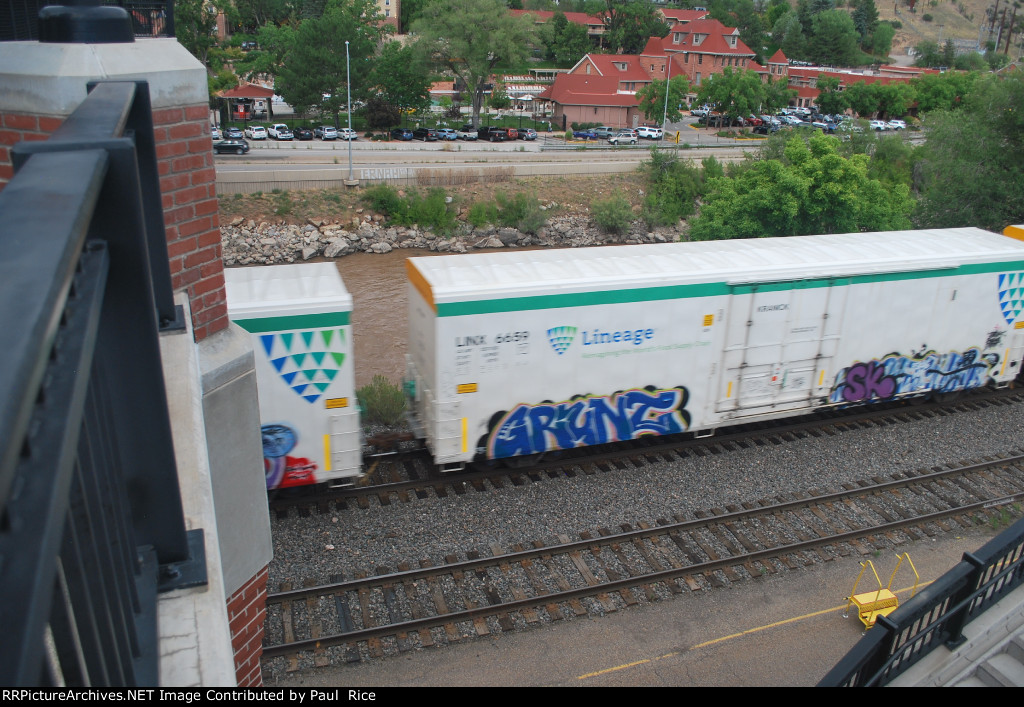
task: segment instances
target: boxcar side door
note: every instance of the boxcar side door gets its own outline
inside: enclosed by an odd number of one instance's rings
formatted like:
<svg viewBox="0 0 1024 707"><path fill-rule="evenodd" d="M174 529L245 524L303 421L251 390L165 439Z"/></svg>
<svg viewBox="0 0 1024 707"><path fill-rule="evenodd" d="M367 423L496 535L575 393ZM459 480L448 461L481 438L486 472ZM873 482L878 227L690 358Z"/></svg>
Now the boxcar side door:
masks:
<svg viewBox="0 0 1024 707"><path fill-rule="evenodd" d="M830 366L838 344L847 289L845 280L830 279L733 285L727 316L726 339L716 407L717 412L734 412L736 416L765 414L811 407L815 398L827 397Z"/></svg>

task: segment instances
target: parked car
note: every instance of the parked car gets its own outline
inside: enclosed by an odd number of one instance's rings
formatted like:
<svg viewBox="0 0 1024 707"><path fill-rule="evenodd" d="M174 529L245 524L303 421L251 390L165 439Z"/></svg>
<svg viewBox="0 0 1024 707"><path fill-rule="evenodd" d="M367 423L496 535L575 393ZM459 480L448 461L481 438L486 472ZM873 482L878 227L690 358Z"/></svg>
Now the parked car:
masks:
<svg viewBox="0 0 1024 707"><path fill-rule="evenodd" d="M358 139L358 135L355 130L347 127L336 130L338 139L340 139L349 141Z"/></svg>
<svg viewBox="0 0 1024 707"><path fill-rule="evenodd" d="M531 128L526 128L518 131L518 139L529 141L535 141L538 136L537 132Z"/></svg>
<svg viewBox="0 0 1024 707"><path fill-rule="evenodd" d="M597 140L597 135L593 130L587 129L582 129L578 130L573 130L573 138L579 140Z"/></svg>
<svg viewBox="0 0 1024 707"><path fill-rule="evenodd" d="M475 141L479 138L478 131L470 124L465 124L456 131L458 138L467 141Z"/></svg>
<svg viewBox="0 0 1024 707"><path fill-rule="evenodd" d="M215 126L211 126L211 140L219 140L223 139L222 133L218 127L214 125Z"/></svg>
<svg viewBox="0 0 1024 707"><path fill-rule="evenodd" d="M229 127L223 130L223 137L226 139L240 139L244 137L244 134L241 128L235 127Z"/></svg>
<svg viewBox="0 0 1024 707"><path fill-rule="evenodd" d="M285 124L275 124L266 130L269 137L279 140L292 140L294 136L289 127Z"/></svg>
<svg viewBox="0 0 1024 707"><path fill-rule="evenodd" d="M249 152L250 148L249 143L242 137L237 139L225 139L213 144L213 148L216 154L222 154L227 153L241 155Z"/></svg>
<svg viewBox="0 0 1024 707"><path fill-rule="evenodd" d="M332 126L319 126L314 129L314 135L322 140L336 140L338 136L338 130Z"/></svg>
<svg viewBox="0 0 1024 707"><path fill-rule="evenodd" d="M252 140L266 140L268 135L266 127L254 125L246 128L244 136Z"/></svg>
<svg viewBox="0 0 1024 707"><path fill-rule="evenodd" d="M826 133L833 133L835 130L835 124L829 123L822 121L815 121L811 123L812 126L821 130Z"/></svg>
<svg viewBox="0 0 1024 707"><path fill-rule="evenodd" d="M312 140L314 136L313 130L303 127L294 129L293 133L296 140Z"/></svg>
<svg viewBox="0 0 1024 707"><path fill-rule="evenodd" d="M507 141L510 139L508 131L506 128L495 127L481 127L478 131L478 135L479 139L483 139L492 142L498 142Z"/></svg>
<svg viewBox="0 0 1024 707"><path fill-rule="evenodd" d="M449 128L439 128L437 132L438 132L439 138L443 141L456 141L458 138L458 134L456 130Z"/></svg>
<svg viewBox="0 0 1024 707"><path fill-rule="evenodd" d="M414 130L413 135L414 139L421 140L425 142L430 141L436 141L440 138L437 130L433 128L426 128L422 127Z"/></svg>
<svg viewBox="0 0 1024 707"><path fill-rule="evenodd" d="M709 106L705 105L698 108L691 108L690 112L691 116L698 117L706 117L710 111Z"/></svg>
<svg viewBox="0 0 1024 707"><path fill-rule="evenodd" d="M878 120L872 120L869 125L870 129L878 131L883 131L888 129L890 127L886 121Z"/></svg>
<svg viewBox="0 0 1024 707"><path fill-rule="evenodd" d="M773 134L781 129L781 126L773 123L763 123L760 125L754 127L753 132L755 134L768 135Z"/></svg>
<svg viewBox="0 0 1024 707"><path fill-rule="evenodd" d="M616 129L606 126L602 126L591 130L596 135L598 139L608 139L616 135L619 131Z"/></svg>
<svg viewBox="0 0 1024 707"><path fill-rule="evenodd" d="M413 140L413 132L411 129L403 128L396 128L391 131L391 138L396 140L405 141L409 141Z"/></svg>
<svg viewBox="0 0 1024 707"><path fill-rule="evenodd" d="M641 126L637 129L638 137L655 140L661 140L663 136L663 131L661 127Z"/></svg>
<svg viewBox="0 0 1024 707"><path fill-rule="evenodd" d="M894 119L887 122L890 129L899 130L905 130L907 126L904 120Z"/></svg>
<svg viewBox="0 0 1024 707"><path fill-rule="evenodd" d="M608 138L608 142L615 145L624 144L638 144L638 134L636 130L628 129L622 129L615 135Z"/></svg>

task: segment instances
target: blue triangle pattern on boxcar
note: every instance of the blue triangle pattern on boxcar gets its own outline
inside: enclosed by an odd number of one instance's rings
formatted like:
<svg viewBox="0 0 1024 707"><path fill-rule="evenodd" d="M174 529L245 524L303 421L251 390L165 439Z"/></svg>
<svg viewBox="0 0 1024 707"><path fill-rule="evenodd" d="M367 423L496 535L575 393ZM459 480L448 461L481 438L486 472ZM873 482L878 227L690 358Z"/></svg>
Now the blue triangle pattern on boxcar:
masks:
<svg viewBox="0 0 1024 707"><path fill-rule="evenodd" d="M1013 273L999 273L998 278L998 296L1001 312L1007 323L1012 325L1024 309L1024 272L1015 272Z"/></svg>
<svg viewBox="0 0 1024 707"><path fill-rule="evenodd" d="M269 361L284 382L298 395L312 404L320 399L337 376L345 359L345 333L343 328L325 330L302 330L259 335L261 345Z"/></svg>

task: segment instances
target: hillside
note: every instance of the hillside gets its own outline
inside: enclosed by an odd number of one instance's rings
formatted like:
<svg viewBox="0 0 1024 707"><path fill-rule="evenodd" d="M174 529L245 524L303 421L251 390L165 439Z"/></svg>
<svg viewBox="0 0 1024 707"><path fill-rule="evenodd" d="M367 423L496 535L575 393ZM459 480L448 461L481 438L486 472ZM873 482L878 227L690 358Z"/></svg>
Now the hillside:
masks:
<svg viewBox="0 0 1024 707"><path fill-rule="evenodd" d="M985 10L995 5L995 0L918 0L915 13L911 13L904 0L899 0L898 6L883 0L876 0L880 20L899 20L904 26L896 32L891 55L906 57L906 49L927 40L944 43L948 39L978 40L980 27L985 24L985 30L981 35L982 44L989 40ZM1004 7L1010 5L1005 22L1009 23L1013 3L1003 0L999 6L1000 16ZM1024 22L1024 13L1018 11L1017 23ZM922 20L925 13L934 18L929 22ZM994 32L991 39L995 40Z"/></svg>

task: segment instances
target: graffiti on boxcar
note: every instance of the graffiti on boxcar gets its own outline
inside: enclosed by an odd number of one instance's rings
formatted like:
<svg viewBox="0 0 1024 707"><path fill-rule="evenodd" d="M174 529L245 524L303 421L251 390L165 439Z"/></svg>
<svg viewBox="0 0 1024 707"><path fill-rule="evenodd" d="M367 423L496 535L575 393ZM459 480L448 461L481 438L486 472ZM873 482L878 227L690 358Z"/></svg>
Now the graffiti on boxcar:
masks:
<svg viewBox="0 0 1024 707"><path fill-rule="evenodd" d="M268 490L315 483L316 462L305 457L293 457L287 455L297 444L297 435L291 427L281 424L269 424L261 427L266 483Z"/></svg>
<svg viewBox="0 0 1024 707"><path fill-rule="evenodd" d="M916 352L910 356L894 353L872 361L855 363L838 374L829 399L834 403L855 403L889 399L897 395L922 391L930 391L946 393L982 386L988 381L991 369L999 362L999 356L993 353L985 354L973 347L963 352L949 352L941 355L933 351Z"/></svg>
<svg viewBox="0 0 1024 707"><path fill-rule="evenodd" d="M560 403L518 404L513 410L494 415L486 441L487 457L493 459L532 454L632 439L646 435L664 435L682 432L688 429L691 417L685 408L689 396L686 388L657 389L650 385L643 389L633 389L603 396L581 395Z"/></svg>

